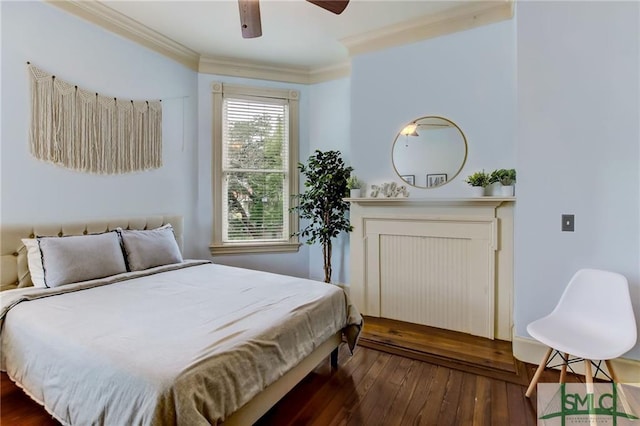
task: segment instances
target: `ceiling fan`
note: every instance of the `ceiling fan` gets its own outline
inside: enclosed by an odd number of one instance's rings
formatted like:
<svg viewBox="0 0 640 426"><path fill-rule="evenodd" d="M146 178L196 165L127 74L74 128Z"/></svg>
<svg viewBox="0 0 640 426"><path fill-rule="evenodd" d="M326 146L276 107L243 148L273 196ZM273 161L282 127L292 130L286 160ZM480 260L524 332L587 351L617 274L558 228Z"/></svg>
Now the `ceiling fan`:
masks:
<svg viewBox="0 0 640 426"><path fill-rule="evenodd" d="M262 35L260 12L259 0L238 0L240 16L242 36L244 38L256 38ZM335 14L340 14L344 11L350 0L305 0L311 3Z"/></svg>

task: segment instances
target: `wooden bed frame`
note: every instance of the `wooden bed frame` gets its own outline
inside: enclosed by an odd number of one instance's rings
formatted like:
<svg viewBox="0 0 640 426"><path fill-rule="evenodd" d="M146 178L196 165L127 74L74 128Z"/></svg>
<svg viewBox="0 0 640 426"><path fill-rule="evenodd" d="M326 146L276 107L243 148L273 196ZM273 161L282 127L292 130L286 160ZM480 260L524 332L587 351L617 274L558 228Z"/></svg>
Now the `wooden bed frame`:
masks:
<svg viewBox="0 0 640 426"><path fill-rule="evenodd" d="M161 215L155 216L122 218L88 222L54 223L34 225L9 225L0 227L0 291L15 289L28 273L27 256L26 250L21 240L23 238L32 238L37 235L52 236L79 235L104 232L120 227L124 229L153 229L168 223L172 225L179 247L183 250L183 217L176 215ZM342 341L341 331L317 346L313 352L279 379L270 385L246 404L226 419L224 425L249 425L254 423L262 416L320 363L330 355L332 367L337 368L338 347Z"/></svg>

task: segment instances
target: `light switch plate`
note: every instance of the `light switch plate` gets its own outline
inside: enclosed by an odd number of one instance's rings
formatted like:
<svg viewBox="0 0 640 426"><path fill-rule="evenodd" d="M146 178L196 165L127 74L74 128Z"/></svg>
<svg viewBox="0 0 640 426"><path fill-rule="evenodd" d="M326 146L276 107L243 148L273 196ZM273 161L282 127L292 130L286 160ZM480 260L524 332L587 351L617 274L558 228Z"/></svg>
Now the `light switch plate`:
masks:
<svg viewBox="0 0 640 426"><path fill-rule="evenodd" d="M562 228L561 228L563 232L574 232L574 222L575 224L574 215L572 214L563 214L562 217Z"/></svg>

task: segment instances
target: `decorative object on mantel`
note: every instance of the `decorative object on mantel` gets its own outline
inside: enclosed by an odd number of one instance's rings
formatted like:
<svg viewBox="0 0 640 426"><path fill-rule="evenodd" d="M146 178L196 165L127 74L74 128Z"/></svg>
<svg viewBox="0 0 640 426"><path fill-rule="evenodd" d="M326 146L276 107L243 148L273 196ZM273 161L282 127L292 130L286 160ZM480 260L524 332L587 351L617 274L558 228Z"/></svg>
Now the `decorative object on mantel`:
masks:
<svg viewBox="0 0 640 426"><path fill-rule="evenodd" d="M362 190L363 182L358 179L357 177L358 176L351 174L347 180L347 187L350 191L350 198L360 198L362 195Z"/></svg>
<svg viewBox="0 0 640 426"><path fill-rule="evenodd" d="M377 185L372 185L371 188L372 190L370 196L375 198L381 196L386 198L405 197L409 197L409 192L406 187L402 185L398 186L396 182L390 182Z"/></svg>
<svg viewBox="0 0 640 426"><path fill-rule="evenodd" d="M437 174L427 174L426 176L427 188L437 187L443 185L447 182L447 174L445 173L439 173Z"/></svg>
<svg viewBox="0 0 640 426"><path fill-rule="evenodd" d="M482 170L473 173L466 178L465 182L469 184L472 188L474 196L485 196L485 189L489 184L490 178L489 174Z"/></svg>
<svg viewBox="0 0 640 426"><path fill-rule="evenodd" d="M415 175L400 175L401 179L408 183L410 185L415 186Z"/></svg>
<svg viewBox="0 0 640 426"><path fill-rule="evenodd" d="M162 164L162 105L160 101L144 101L122 100L81 89L27 63L31 82L31 107L30 152L35 158L74 170L102 174L119 174L160 168Z"/></svg>
<svg viewBox="0 0 640 426"><path fill-rule="evenodd" d="M514 196L514 185L513 185L516 181L516 169L497 169L492 172L490 176L490 183L501 183L501 196Z"/></svg>
<svg viewBox="0 0 640 426"><path fill-rule="evenodd" d="M325 279L326 284L331 282L332 268L331 264L332 250L332 238L337 237L342 231L351 232L352 227L346 213L350 208L350 203L343 199L347 191L347 181L353 168L344 164L339 151L328 151L324 152L317 150L307 159L307 164L299 163L298 168L305 177L305 192L296 196L298 204L291 207L291 211L298 211L300 218L307 219L308 223L305 228L295 232L291 235L306 237L306 244L313 245L317 240L322 245Z"/></svg>

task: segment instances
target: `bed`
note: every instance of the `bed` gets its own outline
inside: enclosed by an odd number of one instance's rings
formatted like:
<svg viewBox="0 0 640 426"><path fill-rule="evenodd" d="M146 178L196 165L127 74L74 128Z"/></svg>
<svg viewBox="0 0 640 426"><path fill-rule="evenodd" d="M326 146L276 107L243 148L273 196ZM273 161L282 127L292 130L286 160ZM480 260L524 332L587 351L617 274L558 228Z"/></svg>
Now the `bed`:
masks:
<svg viewBox="0 0 640 426"><path fill-rule="evenodd" d="M252 424L319 363L335 351L344 339L353 350L363 319L340 288L315 281L213 264L207 261L181 259L183 218L176 216L153 216L86 223L5 227L1 228L0 366L16 384L63 424L142 424L147 425ZM115 229L126 265L124 272L120 263L105 276L74 281L75 277L110 265L110 255L100 254L100 267L91 267L90 249L78 272L70 272L79 262L65 268L63 262L54 265L52 251L73 241L94 241L79 236L113 239ZM155 251L148 245L134 246L156 232L166 235L169 228L180 262L145 263ZM29 269L31 250L24 245L36 236L51 236L38 240L49 286L42 286L36 268Z"/></svg>

